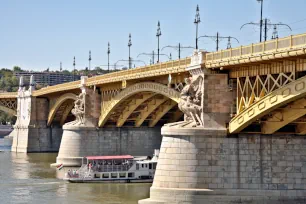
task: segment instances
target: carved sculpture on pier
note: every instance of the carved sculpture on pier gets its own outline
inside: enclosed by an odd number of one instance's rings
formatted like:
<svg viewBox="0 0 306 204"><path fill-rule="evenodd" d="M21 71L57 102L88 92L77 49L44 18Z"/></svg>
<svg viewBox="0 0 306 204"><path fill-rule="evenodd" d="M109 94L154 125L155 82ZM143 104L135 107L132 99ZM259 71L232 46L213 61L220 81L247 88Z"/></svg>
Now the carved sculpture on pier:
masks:
<svg viewBox="0 0 306 204"><path fill-rule="evenodd" d="M74 103L74 107L71 112L76 118L75 120L69 123L66 124L69 125L81 125L85 124L84 115L85 117L85 99L86 93L81 93L78 97L77 95L77 99Z"/></svg>
<svg viewBox="0 0 306 204"><path fill-rule="evenodd" d="M202 117L203 107L202 102L203 98L202 93L203 95L203 82L204 84L203 76L199 75L197 75L197 76L184 79L186 84L182 90L180 96L180 101L178 105L179 109L184 113L184 116L185 126L187 122L187 124L193 126L191 127L204 126Z"/></svg>

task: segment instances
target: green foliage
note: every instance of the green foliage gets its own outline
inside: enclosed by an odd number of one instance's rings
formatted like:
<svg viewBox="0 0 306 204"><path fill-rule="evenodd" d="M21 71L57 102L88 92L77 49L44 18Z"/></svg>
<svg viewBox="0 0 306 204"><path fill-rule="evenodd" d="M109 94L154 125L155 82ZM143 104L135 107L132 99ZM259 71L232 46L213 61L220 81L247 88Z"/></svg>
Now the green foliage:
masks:
<svg viewBox="0 0 306 204"><path fill-rule="evenodd" d="M16 120L16 116L13 116L6 113L2 111L0 111L0 124L4 124L5 125L9 123L11 124L15 124Z"/></svg>
<svg viewBox="0 0 306 204"><path fill-rule="evenodd" d="M14 66L13 68L13 72L22 72L23 70L18 66Z"/></svg>

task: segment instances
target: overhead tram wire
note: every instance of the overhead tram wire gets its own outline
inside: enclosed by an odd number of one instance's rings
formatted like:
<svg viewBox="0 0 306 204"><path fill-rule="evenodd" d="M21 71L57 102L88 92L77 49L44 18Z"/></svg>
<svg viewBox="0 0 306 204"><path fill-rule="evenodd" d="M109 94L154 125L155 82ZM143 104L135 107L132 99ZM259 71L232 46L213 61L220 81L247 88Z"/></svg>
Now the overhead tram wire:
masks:
<svg viewBox="0 0 306 204"><path fill-rule="evenodd" d="M219 33L218 31L216 36L203 35L205 36L199 36L198 39L203 38L210 38L214 40L215 40L216 44L216 51L220 50L219 49L219 44L222 38L223 39L228 39L228 44L227 48L229 49L231 46L231 39L233 39L237 41L239 44L239 40L237 38L230 36L220 36Z"/></svg>
<svg viewBox="0 0 306 204"><path fill-rule="evenodd" d="M173 46L169 45L162 48L161 51L166 48L172 48L178 50L178 56L179 60L181 57L181 50L184 49L196 49L194 47L190 46L184 46L186 47L182 46L181 45L179 42L178 46Z"/></svg>
<svg viewBox="0 0 306 204"><path fill-rule="evenodd" d="M268 27L272 26L276 27L277 30L278 26L283 26L288 28L292 31L291 27L287 24L281 23L282 22L276 23L268 23L269 20L266 17L264 27L264 31L265 37L264 35L265 42L267 39L268 32L269 28ZM260 26L261 28L260 23L249 22L251 23L246 23L241 26L240 30L242 30L242 28L243 28L247 25L249 25Z"/></svg>

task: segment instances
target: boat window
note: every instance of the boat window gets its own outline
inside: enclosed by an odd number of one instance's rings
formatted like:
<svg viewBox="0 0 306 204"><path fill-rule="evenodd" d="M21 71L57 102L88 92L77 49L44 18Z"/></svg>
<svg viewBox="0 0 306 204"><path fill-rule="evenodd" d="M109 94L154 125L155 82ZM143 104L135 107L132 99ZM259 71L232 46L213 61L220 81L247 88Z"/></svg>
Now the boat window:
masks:
<svg viewBox="0 0 306 204"><path fill-rule="evenodd" d="M136 164L136 170L139 170L139 164Z"/></svg>
<svg viewBox="0 0 306 204"><path fill-rule="evenodd" d="M134 176L134 173L128 173L128 177L131 178L135 177Z"/></svg>
<svg viewBox="0 0 306 204"><path fill-rule="evenodd" d="M126 177L126 173L125 172L123 173L119 173L119 177L121 178L125 178Z"/></svg>
<svg viewBox="0 0 306 204"><path fill-rule="evenodd" d="M142 164L142 168L144 168L144 164Z"/></svg>
<svg viewBox="0 0 306 204"><path fill-rule="evenodd" d="M103 178L109 178L109 173L104 173L103 176Z"/></svg>
<svg viewBox="0 0 306 204"><path fill-rule="evenodd" d="M146 169L148 167L146 163L145 166Z"/></svg>
<svg viewBox="0 0 306 204"><path fill-rule="evenodd" d="M118 174L116 173L111 173L111 178L117 178Z"/></svg>
<svg viewBox="0 0 306 204"><path fill-rule="evenodd" d="M153 169L156 169L157 163L153 163Z"/></svg>
<svg viewBox="0 0 306 204"><path fill-rule="evenodd" d="M149 169L152 169L152 165L153 164L149 163Z"/></svg>

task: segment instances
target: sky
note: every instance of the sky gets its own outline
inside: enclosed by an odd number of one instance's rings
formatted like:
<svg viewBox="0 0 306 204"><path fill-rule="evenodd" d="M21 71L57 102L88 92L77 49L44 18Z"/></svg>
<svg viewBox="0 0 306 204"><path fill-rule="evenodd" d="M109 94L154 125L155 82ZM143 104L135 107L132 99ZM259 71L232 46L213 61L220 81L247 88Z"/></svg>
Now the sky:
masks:
<svg viewBox="0 0 306 204"><path fill-rule="evenodd" d="M88 54L90 49L92 54L91 67L101 66L106 69L107 59L107 44L110 43L110 63L113 64L122 59L128 60L128 37L130 32L132 36L131 57L149 63L151 57L143 55L136 57L141 53L150 53L157 50L157 39L156 34L157 24L160 20L161 26L160 48L168 45L175 46L179 43L183 46L195 46L195 29L194 21L196 6L199 5L200 9L201 22L199 26L199 35L216 35L217 31L222 36L232 36L237 38L240 43L233 42L232 47L259 42L259 27L249 25L240 30L241 25L250 22L260 22L260 4L255 0L130 0L54 0L50 1L32 0L0 0L0 68L11 68L15 65L27 70L42 71L47 69L58 70L62 61L63 69L72 70L73 57L76 56L76 69L83 69L88 66ZM279 27L279 37L306 32L306 0L264 0L264 18L268 18L273 23L281 22L291 26L292 31L284 27ZM214 41L209 38L201 38L199 42L199 48L214 52L216 46ZM173 60L178 58L177 50L166 48L161 52L168 55L172 54ZM182 58L192 54L192 49L183 49ZM226 49L227 41L220 41L220 49ZM126 62L119 62L116 64L128 66ZM273 33L270 28L268 38L270 39ZM160 61L167 61L166 57L162 56ZM143 62L135 62L136 66L140 66Z"/></svg>

